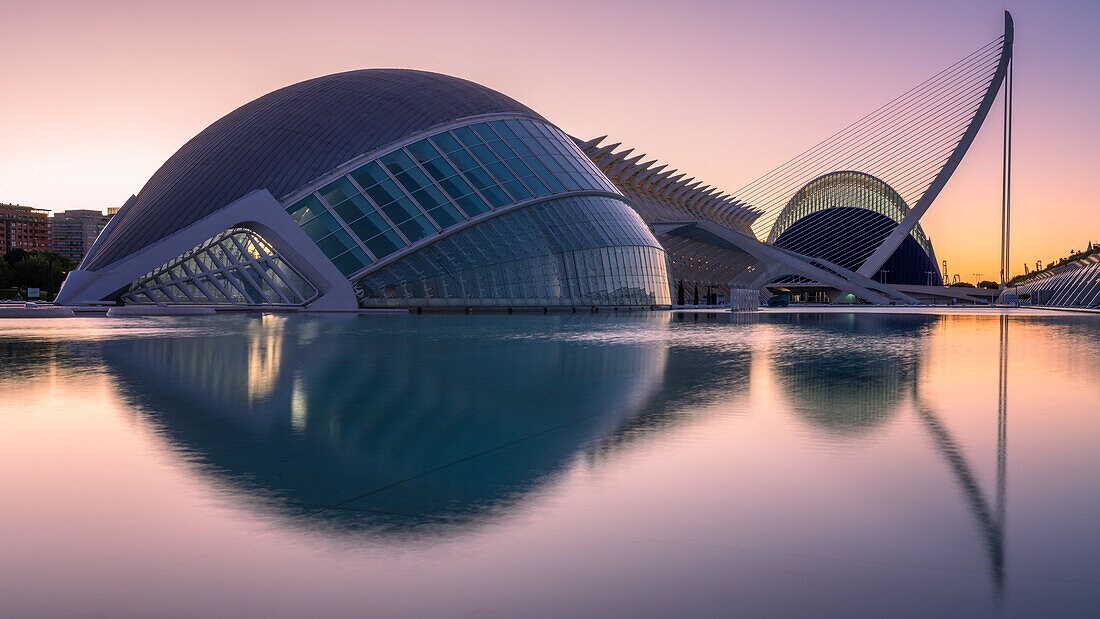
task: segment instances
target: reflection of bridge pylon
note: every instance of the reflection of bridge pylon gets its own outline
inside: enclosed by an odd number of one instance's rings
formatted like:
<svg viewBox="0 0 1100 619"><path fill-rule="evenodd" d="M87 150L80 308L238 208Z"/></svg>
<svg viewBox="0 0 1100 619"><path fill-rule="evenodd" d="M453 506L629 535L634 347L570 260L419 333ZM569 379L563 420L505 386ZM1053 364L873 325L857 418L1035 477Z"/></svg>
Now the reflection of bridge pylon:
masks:
<svg viewBox="0 0 1100 619"><path fill-rule="evenodd" d="M1008 362L1008 316L1000 316L1000 327L998 418L996 484L995 502L990 506L960 446L949 433L934 411L921 399L914 383L914 398L918 414L939 452L947 462L962 488L970 508L980 528L990 566L996 599L1000 600L1004 589L1006 493L1006 470L1007 454L1006 450Z"/></svg>

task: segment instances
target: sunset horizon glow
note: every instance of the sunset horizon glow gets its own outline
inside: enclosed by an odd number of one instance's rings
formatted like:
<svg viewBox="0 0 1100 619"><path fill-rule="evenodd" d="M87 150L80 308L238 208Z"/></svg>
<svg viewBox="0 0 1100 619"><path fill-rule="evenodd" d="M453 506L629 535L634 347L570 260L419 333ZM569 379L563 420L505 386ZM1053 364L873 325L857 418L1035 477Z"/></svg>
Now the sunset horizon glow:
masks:
<svg viewBox="0 0 1100 619"><path fill-rule="evenodd" d="M7 4L0 11L0 33L8 46L8 62L0 66L0 77L12 93L0 103L0 200L54 211L121 206L187 140L230 111L272 90L313 77L359 68L396 67L435 71L472 80L518 100L579 139L604 136L732 194L740 188L1001 34L1001 10L1011 9L1016 23L1012 249L1012 276L1100 241L1095 174L1100 123L1094 112L1100 81L1090 69L1100 55L1093 33L1100 10L1086 2L1026 3L1007 7L994 1L909 3L848 0L824 4L798 0L766 5L701 1L677 4L608 2L506 3L493 0L462 8L434 0L399 5L338 2L145 3L126 1ZM921 223L938 255L962 281L996 280L1000 239L1002 102L999 97L968 155Z"/></svg>

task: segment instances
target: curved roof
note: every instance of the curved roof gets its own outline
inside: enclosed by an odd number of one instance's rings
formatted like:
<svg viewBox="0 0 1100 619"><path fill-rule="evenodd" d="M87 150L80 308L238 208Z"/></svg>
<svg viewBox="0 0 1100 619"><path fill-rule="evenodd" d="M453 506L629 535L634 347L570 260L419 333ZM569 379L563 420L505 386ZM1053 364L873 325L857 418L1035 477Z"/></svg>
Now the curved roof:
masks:
<svg viewBox="0 0 1100 619"><path fill-rule="evenodd" d="M254 190L267 189L278 199L355 157L431 127L470 116L497 113L518 113L545 120L528 108L505 95L469 81L436 73L399 69L370 69L340 73L312 79L279 89L238 108L203 130L169 158L138 193L135 200L118 214L109 234L79 267L94 271L174 233Z"/></svg>
<svg viewBox="0 0 1100 619"><path fill-rule="evenodd" d="M824 174L808 182L791 197L771 228L768 238L768 243L776 243L786 230L805 217L826 209L841 207L858 208L879 213L899 224L910 210L903 198L886 182L870 174L858 171L843 170ZM910 233L926 252L930 251L926 237L918 223Z"/></svg>

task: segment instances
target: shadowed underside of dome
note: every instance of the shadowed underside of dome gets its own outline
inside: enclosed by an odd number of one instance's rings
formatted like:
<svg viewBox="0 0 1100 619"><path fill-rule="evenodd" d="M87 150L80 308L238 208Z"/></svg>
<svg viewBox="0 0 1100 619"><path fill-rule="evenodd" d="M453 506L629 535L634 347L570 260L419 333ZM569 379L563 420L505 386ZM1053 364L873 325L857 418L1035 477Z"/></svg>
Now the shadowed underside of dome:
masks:
<svg viewBox="0 0 1100 619"><path fill-rule="evenodd" d="M266 189L278 199L352 158L437 125L466 117L497 113L515 113L541 119L539 115L509 97L469 81L430 72L395 69L369 69L336 74L305 81L277 90L242 106L209 126L177 151L149 180L131 204L121 212L110 234L80 266L85 270L98 270L197 221L254 190Z"/></svg>

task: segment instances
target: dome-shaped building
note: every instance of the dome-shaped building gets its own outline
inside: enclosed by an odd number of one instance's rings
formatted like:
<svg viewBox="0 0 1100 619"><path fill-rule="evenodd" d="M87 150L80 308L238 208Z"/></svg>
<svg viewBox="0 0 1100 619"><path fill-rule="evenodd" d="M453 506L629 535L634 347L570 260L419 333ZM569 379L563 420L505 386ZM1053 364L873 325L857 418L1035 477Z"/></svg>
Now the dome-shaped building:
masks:
<svg viewBox="0 0 1100 619"><path fill-rule="evenodd" d="M372 69L330 75L288 86L248 103L209 126L177 151L118 212L60 291L59 303L290 305L320 308L359 307L538 307L612 305L653 306L670 304L666 254L625 198L561 130L513 99L466 80L423 71Z"/></svg>
<svg viewBox="0 0 1100 619"><path fill-rule="evenodd" d="M768 243L815 258L822 258L851 271L857 271L905 217L910 210L903 198L887 183L872 175L856 171L837 171L820 176L807 183L790 199L772 226L768 239ZM932 244L918 223L880 269L875 279L889 284L943 285Z"/></svg>

